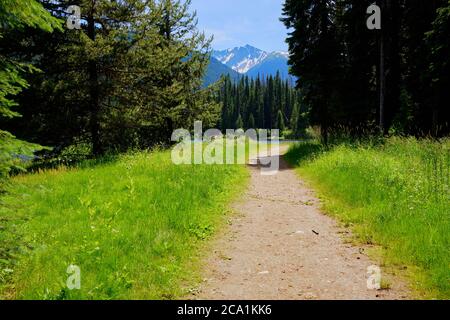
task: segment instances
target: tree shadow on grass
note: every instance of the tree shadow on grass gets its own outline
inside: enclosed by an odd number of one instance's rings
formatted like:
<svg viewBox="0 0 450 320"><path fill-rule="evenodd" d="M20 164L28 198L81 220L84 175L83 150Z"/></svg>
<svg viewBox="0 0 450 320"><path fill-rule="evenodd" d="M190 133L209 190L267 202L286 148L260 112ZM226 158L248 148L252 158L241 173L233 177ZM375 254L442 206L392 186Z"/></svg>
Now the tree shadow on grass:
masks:
<svg viewBox="0 0 450 320"><path fill-rule="evenodd" d="M325 151L325 147L319 143L315 142L303 142L295 144L291 147L284 157L284 158L291 166L296 167L300 166L304 163L309 161L321 154Z"/></svg>
<svg viewBox="0 0 450 320"><path fill-rule="evenodd" d="M77 168L81 169L92 168L115 163L119 160L120 156L119 154L109 154L99 157L61 157L43 158L32 162L27 168L27 173L33 173L41 171L57 169L61 167L72 168ZM23 172L17 172L18 175Z"/></svg>

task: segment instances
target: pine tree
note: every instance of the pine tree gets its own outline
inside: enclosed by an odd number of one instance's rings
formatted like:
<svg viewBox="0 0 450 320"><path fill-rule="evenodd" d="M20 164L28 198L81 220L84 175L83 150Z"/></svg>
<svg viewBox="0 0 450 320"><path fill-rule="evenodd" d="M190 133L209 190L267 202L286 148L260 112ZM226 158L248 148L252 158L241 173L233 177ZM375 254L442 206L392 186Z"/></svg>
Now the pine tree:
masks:
<svg viewBox="0 0 450 320"><path fill-rule="evenodd" d="M374 72L374 66L378 64L377 50L375 50L378 31L369 30L366 26L364 19L366 16L366 9L374 2L371 0L341 0L337 2L336 23L338 31L338 38L340 43L339 50L342 52L340 61L342 78L336 85L340 93L341 101L337 102L335 123L345 128L354 135L360 135L369 130L378 106L377 104L378 98L373 88Z"/></svg>
<svg viewBox="0 0 450 320"><path fill-rule="evenodd" d="M248 124L247 128L254 129L256 129L254 115L253 117L253 113L251 113L249 117Z"/></svg>
<svg viewBox="0 0 450 320"><path fill-rule="evenodd" d="M427 114L431 114L431 126L428 132L434 136L442 136L450 134L450 112L449 108L450 94L450 63L448 58L450 55L450 45L448 37L450 30L450 0L437 10L437 16L433 22L431 31L426 34L426 39L430 49L430 53L429 69L432 80L431 88L433 93L433 101L429 104L431 107Z"/></svg>
<svg viewBox="0 0 450 320"><path fill-rule="evenodd" d="M277 114L276 121L275 129L276 128L280 130L280 132L284 132L286 129L284 118L283 114L281 110L279 110Z"/></svg>
<svg viewBox="0 0 450 320"><path fill-rule="evenodd" d="M61 22L53 17L37 2L33 0L9 0L0 2L0 19L2 26L0 30L0 40L4 35L3 30L9 31L26 27L38 28L48 32L61 28ZM12 99L24 89L28 87L28 83L23 79L22 74L25 72L30 72L38 70L31 65L0 54L0 118L7 118L20 117L19 113L13 110L18 104ZM17 139L10 133L6 131L0 130L0 183L9 173L11 169L15 167L20 169L19 162L14 155L31 156L33 151L40 148L39 146L26 143Z"/></svg>
<svg viewBox="0 0 450 320"><path fill-rule="evenodd" d="M235 129L244 129L244 125L243 120L240 114L239 114L235 124Z"/></svg>
<svg viewBox="0 0 450 320"><path fill-rule="evenodd" d="M336 85L339 81L339 64L340 53L336 27L333 23L335 16L334 8L335 2L330 0L287 0L284 5L282 20L287 28L294 28L287 40L291 54L290 58L291 72L298 77L297 86L300 90L304 98L304 102L310 110L312 124L320 125L323 139L327 144L329 131L332 127L335 114L335 100L339 98L340 91L336 89Z"/></svg>
<svg viewBox="0 0 450 320"><path fill-rule="evenodd" d="M448 117L448 75L448 40L445 35L448 31L448 0L412 1L379 0L375 2L382 8L382 31L368 30L365 24L366 10L373 0L339 0L335 1L287 0L284 6L284 24L293 30L288 38L291 70L299 78L297 84L303 98L302 108L306 108L312 125L320 125L325 142L328 131L338 131L344 129L354 135L360 136L367 132L375 132L375 125L385 134L393 131L411 134L442 136L449 132Z"/></svg>
<svg viewBox="0 0 450 320"><path fill-rule="evenodd" d="M396 0L379 0L380 6L383 13L382 18L382 26L380 41L380 56L379 74L380 96L379 123L381 131L386 135L393 124L396 115L399 109L400 101L400 58L399 45L400 23L400 3Z"/></svg>
<svg viewBox="0 0 450 320"><path fill-rule="evenodd" d="M297 136L298 130L299 121L300 115L299 105L297 102L294 106L290 119L290 128L295 136L296 134Z"/></svg>
<svg viewBox="0 0 450 320"><path fill-rule="evenodd" d="M279 122L277 122L278 110L282 112L283 116L284 128L285 126L285 120L290 118L286 115L292 113L292 104L299 104L300 96L295 88L291 87L287 81L283 82L280 77L270 77L264 82L259 78L248 80L245 78L237 83L233 83L229 77L225 77L218 99L222 106L222 130L236 126L236 121L240 114L245 128L251 128L270 129L277 128ZM239 107L238 109L230 105L230 100ZM224 119L233 119L231 123Z"/></svg>
<svg viewBox="0 0 450 320"><path fill-rule="evenodd" d="M149 1L133 0L125 1L81 0L76 3L80 6L82 18L81 30L65 30L48 36L38 33L7 33L8 39L22 38L27 41L2 41L2 48L11 52L26 52L31 60L36 60L44 73L30 78L32 82L27 95L21 95L20 99L26 110L30 124L23 128L13 120L9 125L23 135L32 137L37 141L47 141L59 150L79 139L92 144L94 154L101 155L105 150L124 151L131 147L147 148L161 142L168 143L173 129L181 127L191 128L195 120L203 120L206 126L216 126L220 116L220 106L216 103L217 87L202 89L202 78L209 61L210 39L196 29L196 18L189 8L190 1ZM45 2L46 8L58 17L65 18L65 10L71 2L67 0ZM35 51L25 46L19 47L24 43L38 43L40 51ZM35 59L33 53L40 58Z"/></svg>

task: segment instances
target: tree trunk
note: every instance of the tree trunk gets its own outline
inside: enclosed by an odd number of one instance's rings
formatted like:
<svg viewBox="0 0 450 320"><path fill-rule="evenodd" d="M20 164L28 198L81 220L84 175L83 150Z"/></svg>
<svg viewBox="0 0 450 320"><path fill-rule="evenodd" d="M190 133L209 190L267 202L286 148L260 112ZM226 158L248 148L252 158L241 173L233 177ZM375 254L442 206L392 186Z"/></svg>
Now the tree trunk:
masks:
<svg viewBox="0 0 450 320"><path fill-rule="evenodd" d="M382 25L380 45L380 126L385 134L389 133L399 109L400 99L400 65L399 44L400 22L400 5L398 0L381 0L382 20Z"/></svg>
<svg viewBox="0 0 450 320"><path fill-rule="evenodd" d="M94 156L101 156L103 153L103 149L101 144L100 133L99 112L100 114L99 93L98 77L97 62L93 59L91 59L88 64L88 68L90 84L90 115L90 126L91 136L93 147L93 152ZM87 27L87 33L89 38L94 42L96 38L95 22L94 15L94 9L95 1L93 1L91 10L87 19L88 26Z"/></svg>
<svg viewBox="0 0 450 320"><path fill-rule="evenodd" d="M379 122L380 132L383 134L385 131L385 99L386 85L385 62L385 45L384 43L385 39L382 31L381 33L380 40L380 53L379 76Z"/></svg>
<svg viewBox="0 0 450 320"><path fill-rule="evenodd" d="M322 144L327 147L328 146L329 138L329 132L328 126L324 125L322 125L321 128L321 130Z"/></svg>

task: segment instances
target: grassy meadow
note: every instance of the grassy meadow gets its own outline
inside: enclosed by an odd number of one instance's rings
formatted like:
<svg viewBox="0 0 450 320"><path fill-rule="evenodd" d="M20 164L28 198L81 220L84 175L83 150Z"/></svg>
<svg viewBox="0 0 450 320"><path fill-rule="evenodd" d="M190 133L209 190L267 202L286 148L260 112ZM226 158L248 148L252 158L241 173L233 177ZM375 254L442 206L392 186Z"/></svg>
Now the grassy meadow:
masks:
<svg viewBox="0 0 450 320"><path fill-rule="evenodd" d="M248 174L244 166L230 165L188 165L176 166L171 163L170 151L137 153L120 156L101 162L85 162L74 168L61 168L38 173L21 175L12 179L7 193L0 197L0 297L8 299L171 299L183 296L198 278L198 262L206 240L226 221L227 206L245 187ZM68 265L78 265L81 270L81 289L70 291L66 286Z"/></svg>
<svg viewBox="0 0 450 320"><path fill-rule="evenodd" d="M353 228L358 239L364 243L378 245L382 248L381 257L385 264L409 271L410 281L417 294L427 298L450 298L450 139L441 141L392 138L383 142L369 143L340 143L328 148L312 142L298 144L292 147L286 157L290 162L298 167L298 171L319 193L324 202L325 210Z"/></svg>

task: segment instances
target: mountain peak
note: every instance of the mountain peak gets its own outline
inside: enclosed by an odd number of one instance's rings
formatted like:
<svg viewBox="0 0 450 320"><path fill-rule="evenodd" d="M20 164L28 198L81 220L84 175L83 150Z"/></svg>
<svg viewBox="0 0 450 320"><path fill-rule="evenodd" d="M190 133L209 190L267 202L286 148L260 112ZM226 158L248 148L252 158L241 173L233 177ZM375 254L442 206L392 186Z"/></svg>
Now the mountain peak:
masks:
<svg viewBox="0 0 450 320"><path fill-rule="evenodd" d="M254 50L256 50L263 51L255 47L248 44L244 46L244 48Z"/></svg>
<svg viewBox="0 0 450 320"><path fill-rule="evenodd" d="M284 51L276 51L269 53L248 44L247 45L223 50L216 50L212 52L212 57L218 62L229 68L228 73L223 70L215 73L229 74L233 71L235 73L234 77L239 77L239 74L244 74L253 77L265 77L270 75L275 76L278 72L283 79L294 79L289 73L288 61L289 57L289 53ZM211 69L220 69L218 65L212 64Z"/></svg>
<svg viewBox="0 0 450 320"><path fill-rule="evenodd" d="M268 53L264 51L254 47L250 45L246 45L243 47L237 47L230 49L219 51L213 51L213 56L218 60L232 69L242 74L247 72L262 61L268 56Z"/></svg>

